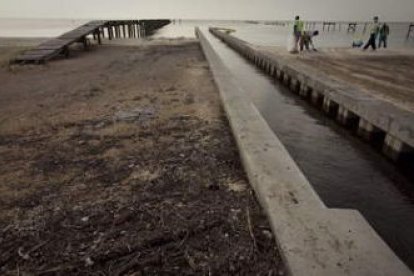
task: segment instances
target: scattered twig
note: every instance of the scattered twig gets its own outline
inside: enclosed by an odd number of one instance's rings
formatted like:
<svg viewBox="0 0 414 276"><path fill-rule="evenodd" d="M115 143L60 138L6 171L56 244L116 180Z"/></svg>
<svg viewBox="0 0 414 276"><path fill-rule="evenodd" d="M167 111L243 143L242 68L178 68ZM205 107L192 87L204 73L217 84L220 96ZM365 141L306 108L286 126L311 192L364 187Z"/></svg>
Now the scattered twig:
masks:
<svg viewBox="0 0 414 276"><path fill-rule="evenodd" d="M49 244L49 241L45 241L35 246L25 253L29 255L31 253L36 251L40 248L47 244L48 242Z"/></svg>
<svg viewBox="0 0 414 276"><path fill-rule="evenodd" d="M45 241L33 247L25 253L23 253L23 247L19 247L17 253L18 251L18 255L25 260L31 259L30 258L30 253L34 252L49 242L50 241Z"/></svg>
<svg viewBox="0 0 414 276"><path fill-rule="evenodd" d="M246 208L246 212L248 227L250 235L253 241L253 244L256 251L257 249L257 243L253 232L253 228L251 222L250 211L248 205Z"/></svg>
<svg viewBox="0 0 414 276"><path fill-rule="evenodd" d="M186 249L184 254L185 258L192 269L195 271L197 270L197 267L195 263L194 258L190 256L187 250Z"/></svg>
<svg viewBox="0 0 414 276"><path fill-rule="evenodd" d="M54 274L59 274L56 272L60 272L66 270L70 270L74 268L74 266L72 265L61 265L59 266L58 266L36 273L36 275L41 275L53 273Z"/></svg>
<svg viewBox="0 0 414 276"><path fill-rule="evenodd" d="M14 225L10 224L9 225L4 228L3 228L2 232L5 233L10 230L13 226Z"/></svg>

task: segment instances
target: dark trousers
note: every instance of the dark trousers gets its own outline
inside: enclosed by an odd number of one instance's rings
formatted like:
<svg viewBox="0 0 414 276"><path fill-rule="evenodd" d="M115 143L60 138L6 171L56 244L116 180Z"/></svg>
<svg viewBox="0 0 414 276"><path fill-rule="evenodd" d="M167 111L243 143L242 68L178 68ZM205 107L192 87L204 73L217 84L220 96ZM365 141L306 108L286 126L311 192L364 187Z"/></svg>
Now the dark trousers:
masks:
<svg viewBox="0 0 414 276"><path fill-rule="evenodd" d="M387 36L380 36L379 41L378 49L379 47L380 49L383 43L384 48L387 48Z"/></svg>
<svg viewBox="0 0 414 276"><path fill-rule="evenodd" d="M307 50L311 49L309 48L310 42L310 38L307 36L305 35L301 37L300 44L300 51L303 51L304 49L305 46L306 50Z"/></svg>
<svg viewBox="0 0 414 276"><path fill-rule="evenodd" d="M370 45L374 51L375 49L376 51L376 36L375 34L371 34L369 39L367 43L366 44L363 49L365 50L369 48Z"/></svg>

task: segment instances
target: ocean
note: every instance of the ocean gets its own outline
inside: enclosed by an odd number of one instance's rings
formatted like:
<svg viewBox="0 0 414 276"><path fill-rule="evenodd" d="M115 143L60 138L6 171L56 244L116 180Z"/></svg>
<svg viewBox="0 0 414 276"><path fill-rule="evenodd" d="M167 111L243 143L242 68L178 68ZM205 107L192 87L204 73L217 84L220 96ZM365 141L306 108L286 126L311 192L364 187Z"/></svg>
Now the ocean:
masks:
<svg viewBox="0 0 414 276"><path fill-rule="evenodd" d="M174 20L173 23L157 31L153 36L155 38L175 38L180 37L195 38L194 29L197 25L201 27L216 26L230 28L237 31L233 34L240 38L257 45L270 46L286 46L289 34L291 33L292 26L272 25L268 22L229 21L205 20ZM90 21L86 19L82 20L56 19L10 19L0 18L0 37L13 37L11 38L24 37L30 38L39 37L55 37ZM347 32L347 24L342 24L340 31L337 25L335 31L323 31L323 26L319 24L311 28L320 31L320 35L314 39L315 46L320 47L350 47L354 38L358 38L367 39L368 34L363 34L363 25L359 25L355 33L351 32ZM407 40L406 36L408 31L409 23L391 23L390 28L389 47L403 48L407 47L414 48L414 32L411 38Z"/></svg>

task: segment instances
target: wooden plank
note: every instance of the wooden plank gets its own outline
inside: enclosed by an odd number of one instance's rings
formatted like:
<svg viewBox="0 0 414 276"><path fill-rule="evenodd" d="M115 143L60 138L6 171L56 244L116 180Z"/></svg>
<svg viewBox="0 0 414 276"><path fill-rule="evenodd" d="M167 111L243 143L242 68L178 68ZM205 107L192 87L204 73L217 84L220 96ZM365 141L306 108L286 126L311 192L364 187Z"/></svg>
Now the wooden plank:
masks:
<svg viewBox="0 0 414 276"><path fill-rule="evenodd" d="M28 62L33 61L46 61L56 55L54 54L52 55L27 55L17 56L19 57L15 58L15 61L24 61Z"/></svg>
<svg viewBox="0 0 414 276"><path fill-rule="evenodd" d="M34 50L29 50L24 53L24 55L47 55L52 54L60 50L46 50L32 49Z"/></svg>
<svg viewBox="0 0 414 276"><path fill-rule="evenodd" d="M34 49L37 50L55 50L60 49L66 46L66 44L62 45L41 45Z"/></svg>
<svg viewBox="0 0 414 276"><path fill-rule="evenodd" d="M108 21L99 20L95 20L87 23L56 38L47 41L39 45L33 49L27 51L15 58L15 61L45 61L59 54L60 53L71 44L75 42L80 41L86 36L94 33L98 34L98 39L100 43L100 35L96 31L102 28L110 22ZM113 36L112 31L109 36Z"/></svg>

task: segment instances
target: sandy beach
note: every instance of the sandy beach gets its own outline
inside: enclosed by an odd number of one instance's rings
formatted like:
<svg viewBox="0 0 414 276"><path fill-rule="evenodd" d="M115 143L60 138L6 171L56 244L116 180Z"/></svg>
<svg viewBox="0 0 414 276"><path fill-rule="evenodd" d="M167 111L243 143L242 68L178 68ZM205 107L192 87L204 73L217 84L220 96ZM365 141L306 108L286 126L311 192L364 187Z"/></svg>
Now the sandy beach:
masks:
<svg viewBox="0 0 414 276"><path fill-rule="evenodd" d="M364 51L360 49L340 48L328 48L320 50L317 52L304 52L299 55L291 55L285 49L278 47L265 47L263 48L289 59L293 59L301 61L305 65L311 68L316 69L330 77L343 82L358 86L364 91L372 96L392 103L400 107L409 111L414 112L414 82L413 78L414 64L414 50L409 48L383 49L379 49L374 52L370 50Z"/></svg>
<svg viewBox="0 0 414 276"><path fill-rule="evenodd" d="M0 241L2 248L0 255L1 274L10 275L26 273L41 274L81 274L100 273L105 275L196 274L283 275L284 271L269 225L249 186L241 166L236 146L222 108L219 95L199 45L195 40L182 39L178 40L155 40L138 44L93 46L91 50L74 49L70 58L56 60L45 65L7 66L7 60L30 44L21 43L11 47L12 43L1 47L0 94ZM0 39L1 46L7 44Z"/></svg>

